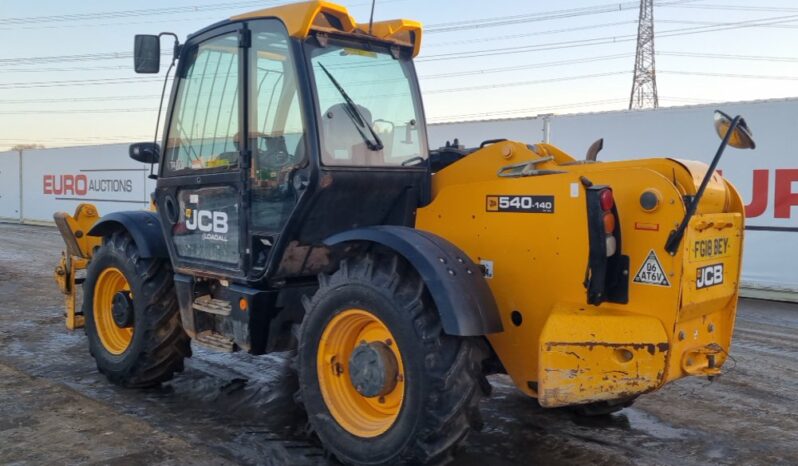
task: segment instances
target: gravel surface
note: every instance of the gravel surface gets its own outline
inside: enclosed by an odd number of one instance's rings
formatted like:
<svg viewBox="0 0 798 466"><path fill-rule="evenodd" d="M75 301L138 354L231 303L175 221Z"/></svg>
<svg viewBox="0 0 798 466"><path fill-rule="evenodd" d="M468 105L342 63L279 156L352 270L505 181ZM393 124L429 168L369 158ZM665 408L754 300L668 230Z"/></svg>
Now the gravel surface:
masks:
<svg viewBox="0 0 798 466"><path fill-rule="evenodd" d="M140 464L329 464L322 449L304 434L305 417L292 400L297 384L290 367L290 353L259 356L214 353L197 347L183 374L156 390L126 390L113 386L97 373L82 331L68 332L63 325L63 300L51 276L63 243L55 228L0 224L0 391L0 463L59 464L89 463ZM481 405L485 421L484 431L472 434L456 455L456 465L541 464L545 465L622 464L665 465L742 464L798 465L798 305L742 299L727 373L712 383L704 379L680 380L637 400L635 405L609 417L584 419L562 410L546 410L515 390L507 376L492 376L493 395Z"/></svg>

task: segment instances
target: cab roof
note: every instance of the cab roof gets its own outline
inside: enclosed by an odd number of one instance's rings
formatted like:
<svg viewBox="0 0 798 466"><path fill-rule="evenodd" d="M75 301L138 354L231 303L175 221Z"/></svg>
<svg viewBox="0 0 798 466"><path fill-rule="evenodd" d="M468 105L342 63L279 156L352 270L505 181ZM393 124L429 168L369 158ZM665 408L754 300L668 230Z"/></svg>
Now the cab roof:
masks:
<svg viewBox="0 0 798 466"><path fill-rule="evenodd" d="M290 36L299 39L305 39L313 31L333 32L346 34L369 35L381 40L412 48L414 57L419 53L421 41L422 27L420 22L406 19L399 19L374 22L369 33L369 23L357 24L344 6L325 1L315 0L263 9L231 17L230 21L237 21L261 18L276 18L282 21L286 27Z"/></svg>

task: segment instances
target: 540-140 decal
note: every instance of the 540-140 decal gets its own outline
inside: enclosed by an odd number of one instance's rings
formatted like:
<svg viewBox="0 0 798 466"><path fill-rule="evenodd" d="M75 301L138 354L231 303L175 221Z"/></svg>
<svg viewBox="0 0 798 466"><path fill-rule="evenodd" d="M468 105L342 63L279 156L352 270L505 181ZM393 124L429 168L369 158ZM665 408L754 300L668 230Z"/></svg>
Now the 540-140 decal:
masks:
<svg viewBox="0 0 798 466"><path fill-rule="evenodd" d="M486 198L486 212L504 212L527 213L554 213L554 196L550 195L488 195Z"/></svg>

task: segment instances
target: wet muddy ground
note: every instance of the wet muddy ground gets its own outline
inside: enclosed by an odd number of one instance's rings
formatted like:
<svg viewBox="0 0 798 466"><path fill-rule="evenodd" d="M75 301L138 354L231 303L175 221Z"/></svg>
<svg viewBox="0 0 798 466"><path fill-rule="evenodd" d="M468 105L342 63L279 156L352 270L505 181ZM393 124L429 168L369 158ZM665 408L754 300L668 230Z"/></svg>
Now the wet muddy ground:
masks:
<svg viewBox="0 0 798 466"><path fill-rule="evenodd" d="M111 385L97 373L82 331L70 332L63 327L63 301L51 276L63 244L55 228L0 224L0 379L0 463L199 464L330 464L323 451L304 432L304 417L292 400L297 385L290 368L290 355L282 354L254 357L244 354L220 354L196 348L183 374L157 390L125 390ZM456 464L485 466L518 464L565 465L601 464L610 465L798 464L798 305L742 300L727 373L712 383L704 379L681 380L638 400L634 406L606 418L583 419L564 411L545 410L515 390L507 377L492 376L493 395L482 404L485 426L482 432L472 434L456 455Z"/></svg>

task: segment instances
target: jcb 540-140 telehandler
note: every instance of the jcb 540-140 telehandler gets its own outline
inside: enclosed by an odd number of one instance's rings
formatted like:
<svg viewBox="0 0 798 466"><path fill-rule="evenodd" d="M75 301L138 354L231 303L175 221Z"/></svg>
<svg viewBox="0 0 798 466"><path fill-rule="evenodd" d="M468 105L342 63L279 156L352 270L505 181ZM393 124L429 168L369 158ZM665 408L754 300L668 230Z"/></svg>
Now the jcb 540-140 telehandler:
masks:
<svg viewBox="0 0 798 466"><path fill-rule="evenodd" d="M360 25L340 5L315 1L267 9L237 16L202 29L174 48L175 79L167 109L162 143L132 144L130 157L158 167L151 211L114 212L100 218L94 206L82 204L75 215L55 214L68 247L55 274L67 297L67 326L85 328L98 369L114 383L131 387L152 386L171 379L191 354L190 341L224 351L244 350L256 354L295 349L302 402L313 430L327 449L345 463L370 464L439 461L479 423L478 402L491 391L486 375L506 372L520 390L546 407L578 406L586 412L605 413L627 406L638 396L685 376L717 376L728 355L736 310L744 224L743 202L734 187L714 171L725 145L752 149L754 144L743 120L716 113L715 126L723 141L711 165L661 158L605 163L575 159L552 145L491 140L472 150L453 145L430 151L413 58L420 52L421 24L403 19ZM135 37L136 71L155 74L160 66L160 36ZM76 272L85 267L82 312L75 310Z"/></svg>

